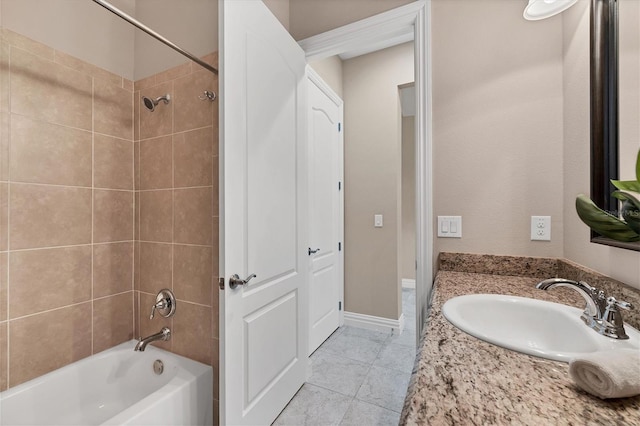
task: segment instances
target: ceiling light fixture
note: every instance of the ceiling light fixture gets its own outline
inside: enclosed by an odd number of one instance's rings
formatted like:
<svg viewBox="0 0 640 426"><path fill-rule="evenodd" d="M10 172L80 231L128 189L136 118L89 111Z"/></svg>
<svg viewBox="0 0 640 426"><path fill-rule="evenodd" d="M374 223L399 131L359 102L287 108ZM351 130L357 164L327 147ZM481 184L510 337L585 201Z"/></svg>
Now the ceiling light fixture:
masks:
<svg viewBox="0 0 640 426"><path fill-rule="evenodd" d="M578 0L529 0L529 2L523 13L524 18L528 20L539 20L551 17L562 12L575 4Z"/></svg>

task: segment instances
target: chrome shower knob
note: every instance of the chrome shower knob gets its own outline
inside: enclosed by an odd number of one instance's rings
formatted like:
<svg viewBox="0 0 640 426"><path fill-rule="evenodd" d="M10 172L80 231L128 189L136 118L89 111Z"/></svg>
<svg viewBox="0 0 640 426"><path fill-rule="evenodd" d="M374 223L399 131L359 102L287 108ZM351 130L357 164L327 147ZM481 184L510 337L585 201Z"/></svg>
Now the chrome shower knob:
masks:
<svg viewBox="0 0 640 426"><path fill-rule="evenodd" d="M176 306L176 300L174 295L171 290L167 289L163 289L158 293L156 297L156 301L151 310L150 319L154 318L156 311L162 316L166 318L173 316L175 314Z"/></svg>

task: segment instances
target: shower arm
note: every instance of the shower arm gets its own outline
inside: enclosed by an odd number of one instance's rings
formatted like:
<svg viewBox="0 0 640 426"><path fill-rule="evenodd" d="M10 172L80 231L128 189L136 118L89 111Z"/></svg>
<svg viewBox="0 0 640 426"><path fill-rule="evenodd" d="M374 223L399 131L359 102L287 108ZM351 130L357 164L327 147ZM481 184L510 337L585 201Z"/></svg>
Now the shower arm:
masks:
<svg viewBox="0 0 640 426"><path fill-rule="evenodd" d="M131 16L104 0L92 0L96 3L138 28L159 41L195 62L204 68L218 75L218 70L195 56L189 52L181 48Z"/></svg>

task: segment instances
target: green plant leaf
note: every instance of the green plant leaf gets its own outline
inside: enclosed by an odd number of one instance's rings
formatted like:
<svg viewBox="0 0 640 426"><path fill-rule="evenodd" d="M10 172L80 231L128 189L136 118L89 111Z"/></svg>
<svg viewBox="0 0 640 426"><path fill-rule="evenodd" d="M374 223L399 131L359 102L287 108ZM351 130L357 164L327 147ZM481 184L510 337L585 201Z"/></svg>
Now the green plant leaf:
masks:
<svg viewBox="0 0 640 426"><path fill-rule="evenodd" d="M629 242L640 241L640 235L634 231L623 221L599 208L587 196L580 194L576 199L576 210L581 220L593 230L605 237L611 238L618 241Z"/></svg>
<svg viewBox="0 0 640 426"><path fill-rule="evenodd" d="M640 234L640 210L637 205L632 202L627 200L622 203L621 211L621 215L624 220L631 229L636 233Z"/></svg>
<svg viewBox="0 0 640 426"><path fill-rule="evenodd" d="M612 197L613 196L619 200L623 201L627 201L634 205L636 208L640 209L640 201L635 195L626 191L615 191L612 193Z"/></svg>
<svg viewBox="0 0 640 426"><path fill-rule="evenodd" d="M621 214L622 219L626 222L627 226L635 232L640 234L640 201L637 197L638 194L633 194L622 191L615 191L611 194L617 199L622 201Z"/></svg>
<svg viewBox="0 0 640 426"><path fill-rule="evenodd" d="M625 181L611 180L611 183L619 190L624 190L629 191L636 192L640 193L640 182L638 181Z"/></svg>

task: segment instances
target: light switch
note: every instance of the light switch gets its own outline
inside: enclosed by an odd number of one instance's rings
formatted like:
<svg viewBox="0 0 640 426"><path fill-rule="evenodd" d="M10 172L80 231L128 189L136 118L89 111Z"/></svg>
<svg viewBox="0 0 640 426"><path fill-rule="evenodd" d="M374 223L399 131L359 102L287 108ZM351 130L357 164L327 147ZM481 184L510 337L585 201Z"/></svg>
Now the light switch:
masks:
<svg viewBox="0 0 640 426"><path fill-rule="evenodd" d="M381 214L377 214L375 215L374 216L374 227L380 228L383 227L383 215Z"/></svg>
<svg viewBox="0 0 640 426"><path fill-rule="evenodd" d="M462 225L461 216L438 216L438 237L451 238L462 238Z"/></svg>

